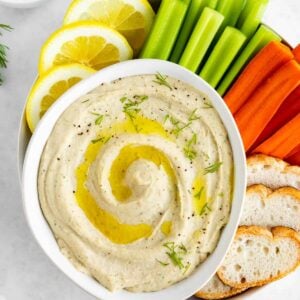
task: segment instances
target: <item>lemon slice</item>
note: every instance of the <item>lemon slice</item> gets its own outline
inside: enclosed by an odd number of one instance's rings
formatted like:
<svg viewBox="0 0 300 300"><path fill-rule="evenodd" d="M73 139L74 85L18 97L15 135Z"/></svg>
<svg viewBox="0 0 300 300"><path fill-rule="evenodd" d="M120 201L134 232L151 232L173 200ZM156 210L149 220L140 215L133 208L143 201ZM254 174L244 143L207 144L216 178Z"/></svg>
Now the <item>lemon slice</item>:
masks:
<svg viewBox="0 0 300 300"><path fill-rule="evenodd" d="M132 58L132 50L126 39L116 31L98 23L99 22L87 21L82 21L64 27L53 33L42 48L39 63L39 72L41 74L54 66L72 63L80 63L97 70L114 63Z"/></svg>
<svg viewBox="0 0 300 300"><path fill-rule="evenodd" d="M66 91L75 84L81 80L88 77L96 71L80 64L70 64L67 65L55 67L51 69L43 75L37 79L32 88L27 99L26 108L26 116L28 125L32 133L40 119L52 104Z"/></svg>
<svg viewBox="0 0 300 300"><path fill-rule="evenodd" d="M149 32L155 15L152 8L147 0L74 0L69 7L64 18L64 25L69 24L81 20L96 20L116 30L125 36L133 49L135 54L137 54L141 48Z"/></svg>

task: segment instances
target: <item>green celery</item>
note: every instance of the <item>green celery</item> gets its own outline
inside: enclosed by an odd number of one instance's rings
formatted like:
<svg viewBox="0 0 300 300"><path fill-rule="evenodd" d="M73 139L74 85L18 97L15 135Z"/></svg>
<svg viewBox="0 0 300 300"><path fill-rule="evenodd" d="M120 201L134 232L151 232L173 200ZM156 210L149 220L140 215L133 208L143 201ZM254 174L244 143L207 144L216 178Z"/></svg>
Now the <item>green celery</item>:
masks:
<svg viewBox="0 0 300 300"><path fill-rule="evenodd" d="M219 40L215 46L199 75L205 80L213 87L215 88L238 53L246 39L246 36L238 30L232 27L227 26L225 29Z"/></svg>
<svg viewBox="0 0 300 300"><path fill-rule="evenodd" d="M214 9L215 9L217 5L219 0L209 0L204 0L204 3L203 8L208 7ZM220 0L220 1L224 1L222 0Z"/></svg>
<svg viewBox="0 0 300 300"><path fill-rule="evenodd" d="M219 31L222 33L225 28L225 27L230 26L234 27L236 24L243 9L245 5L245 0L220 0L217 5L216 10L219 12L223 15L224 15L224 20L221 27Z"/></svg>
<svg viewBox="0 0 300 300"><path fill-rule="evenodd" d="M247 2L241 14L237 23L237 28L241 30L247 37L251 37L254 34L260 23L264 13L268 4L269 0L247 0Z"/></svg>
<svg viewBox="0 0 300 300"><path fill-rule="evenodd" d="M205 0L191 0L190 6L189 7L182 27L179 34L173 51L170 60L173 62L177 63L179 60L183 52L187 42L195 25L201 14Z"/></svg>
<svg viewBox="0 0 300 300"><path fill-rule="evenodd" d="M220 26L224 18L221 14L214 10L210 8L206 7L203 11L190 38L179 62L179 64L185 67L193 72L196 72L202 61L204 56Z"/></svg>
<svg viewBox="0 0 300 300"><path fill-rule="evenodd" d="M262 24L259 28L245 47L239 56L224 77L221 82L217 89L218 93L223 96L232 83L239 74L244 67L262 48L270 42L275 40L279 41L282 39L278 35Z"/></svg>
<svg viewBox="0 0 300 300"><path fill-rule="evenodd" d="M180 29L187 11L190 1L191 0L163 0L160 6L151 31L140 54L140 58L154 58L166 60L168 59L170 55Z"/></svg>
<svg viewBox="0 0 300 300"><path fill-rule="evenodd" d="M218 0L191 0L190 6L189 7L182 27L179 34L173 51L171 56L170 61L177 63L179 61L182 54L194 28L205 7L209 7L213 9L216 7Z"/></svg>

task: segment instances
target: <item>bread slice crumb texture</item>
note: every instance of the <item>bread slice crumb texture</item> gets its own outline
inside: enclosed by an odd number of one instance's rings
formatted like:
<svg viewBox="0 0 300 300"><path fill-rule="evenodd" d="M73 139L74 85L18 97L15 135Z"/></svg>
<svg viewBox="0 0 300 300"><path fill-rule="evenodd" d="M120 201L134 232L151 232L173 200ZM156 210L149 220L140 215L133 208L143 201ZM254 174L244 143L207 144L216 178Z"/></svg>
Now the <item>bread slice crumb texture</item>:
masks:
<svg viewBox="0 0 300 300"><path fill-rule="evenodd" d="M300 238L296 231L283 227L275 227L270 231L262 227L254 226L241 226L238 230L235 239L220 268L217 273L221 280L226 284L236 288L247 288L255 286L259 286L276 280L286 275L294 270L300 264Z"/></svg>
<svg viewBox="0 0 300 300"><path fill-rule="evenodd" d="M285 226L293 229L299 232L300 230L300 191L294 188L288 187L280 188L274 191L262 185L255 185L247 188L246 197L245 197L243 210L240 222L240 225L248 225L246 226L254 225L268 227Z"/></svg>

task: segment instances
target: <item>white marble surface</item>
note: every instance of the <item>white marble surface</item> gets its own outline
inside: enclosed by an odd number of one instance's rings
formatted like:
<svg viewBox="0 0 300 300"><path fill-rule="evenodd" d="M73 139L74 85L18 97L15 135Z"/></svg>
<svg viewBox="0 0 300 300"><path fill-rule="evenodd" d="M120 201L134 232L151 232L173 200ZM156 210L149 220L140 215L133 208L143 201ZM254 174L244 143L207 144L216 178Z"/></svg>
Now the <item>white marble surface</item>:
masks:
<svg viewBox="0 0 300 300"><path fill-rule="evenodd" d="M10 47L8 68L4 73L6 82L0 88L0 216L0 300L47 300L58 299L62 300L77 299L87 300L94 299L74 284L52 264L37 244L32 235L26 223L22 208L22 204L17 171L17 134L19 120L28 90L37 73L37 64L40 47L49 34L56 28L60 26L64 12L70 1L64 0L49 0L42 6L34 9L20 10L0 6L0 23L10 24L14 28L13 32L5 34L3 40Z"/></svg>
<svg viewBox="0 0 300 300"><path fill-rule="evenodd" d="M0 89L0 233L0 300L49 300L56 299L65 300L74 299L87 300L93 298L76 286L52 264L39 247L32 236L27 225L23 212L17 170L17 134L19 121L27 93L37 73L37 64L40 47L49 34L60 25L64 12L70 1L66 0L48 0L43 6L34 9L20 10L0 6L0 23L10 24L15 29L10 33L6 33L2 39L10 48L8 69L4 71L5 83ZM289 294L289 300L300 300L300 291L296 289L295 284L299 287L300 271L283 280L273 284L248 298L241 297L245 299L257 300L266 299L278 300ZM299 4L300 0L293 0L293 2Z"/></svg>

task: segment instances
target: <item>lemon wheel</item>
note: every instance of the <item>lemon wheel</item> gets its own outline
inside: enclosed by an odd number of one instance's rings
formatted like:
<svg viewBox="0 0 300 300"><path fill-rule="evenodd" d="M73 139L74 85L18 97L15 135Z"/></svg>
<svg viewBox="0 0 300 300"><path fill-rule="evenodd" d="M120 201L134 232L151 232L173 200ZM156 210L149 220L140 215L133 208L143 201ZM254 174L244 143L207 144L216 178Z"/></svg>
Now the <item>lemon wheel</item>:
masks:
<svg viewBox="0 0 300 300"><path fill-rule="evenodd" d="M141 48L150 30L155 15L152 8L147 0L74 0L69 7L64 18L64 25L83 20L94 20L106 25L116 30L125 36L133 49L135 54L137 54Z"/></svg>
<svg viewBox="0 0 300 300"><path fill-rule="evenodd" d="M26 105L26 117L29 128L33 132L37 124L41 118L51 105L65 92L71 87L82 79L86 78L95 73L95 70L79 64L70 64L68 65L55 67L51 69L43 75L37 79L32 88L29 94Z"/></svg>
<svg viewBox="0 0 300 300"><path fill-rule="evenodd" d="M130 46L125 38L116 31L98 23L99 22L87 21L79 22L63 27L52 34L42 48L39 63L39 72L42 74L51 68L55 66L73 63L79 63L96 70L99 70L107 66L120 61L131 59L133 54Z"/></svg>

